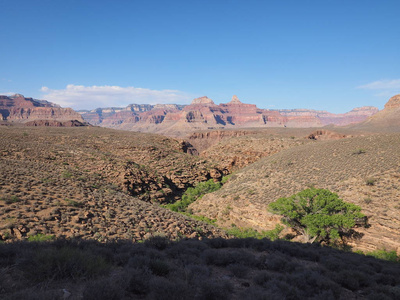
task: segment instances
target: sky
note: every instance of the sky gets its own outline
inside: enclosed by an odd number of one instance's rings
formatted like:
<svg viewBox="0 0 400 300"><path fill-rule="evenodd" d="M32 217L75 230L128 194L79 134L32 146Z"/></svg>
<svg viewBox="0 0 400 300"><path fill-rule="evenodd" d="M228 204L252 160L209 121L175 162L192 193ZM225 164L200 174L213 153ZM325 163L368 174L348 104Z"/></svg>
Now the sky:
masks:
<svg viewBox="0 0 400 300"><path fill-rule="evenodd" d="M76 109L94 109L100 107L125 106L131 103L171 103L188 104L196 97L207 96L217 103L226 103L236 94L242 102L256 104L259 108L276 109L305 108L343 113L360 106L375 106L381 109L391 96L400 93L400 28L399 21L400 1L340 0L282 0L270 1L242 0L163 1L109 0L0 0L1 21L0 26L0 94L20 93L28 97L47 100Z"/></svg>

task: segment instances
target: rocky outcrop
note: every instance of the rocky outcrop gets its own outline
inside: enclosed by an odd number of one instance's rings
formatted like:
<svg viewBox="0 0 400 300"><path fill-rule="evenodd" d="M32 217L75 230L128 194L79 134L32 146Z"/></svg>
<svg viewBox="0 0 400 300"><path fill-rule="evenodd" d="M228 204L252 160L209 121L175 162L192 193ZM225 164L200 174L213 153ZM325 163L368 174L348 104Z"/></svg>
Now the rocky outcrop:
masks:
<svg viewBox="0 0 400 300"><path fill-rule="evenodd" d="M388 102L385 104L384 109L388 110L400 108L400 94L399 94L390 98Z"/></svg>
<svg viewBox="0 0 400 300"><path fill-rule="evenodd" d="M390 98L386 104L385 103L384 109L373 115L364 121L358 124L352 126L353 129L364 130L369 131L400 132L400 94L394 96Z"/></svg>
<svg viewBox="0 0 400 300"><path fill-rule="evenodd" d="M193 105L196 104L209 104L214 105L214 104L213 100L212 100L205 96L201 97L200 97L193 100L191 104Z"/></svg>
<svg viewBox="0 0 400 300"><path fill-rule="evenodd" d="M29 126L40 126L41 123L45 126L60 126L60 124L65 124L61 126L74 126L79 123L84 124L85 122L79 113L70 108L62 108L50 102L42 100L37 100L30 98L26 98L22 95L16 94L10 97L6 96L0 96L0 112L2 119L9 122L22 123L30 123Z"/></svg>
<svg viewBox="0 0 400 300"><path fill-rule="evenodd" d="M343 134L327 130L317 130L313 132L306 138L313 140L335 140L345 138L350 136Z"/></svg>
<svg viewBox="0 0 400 300"><path fill-rule="evenodd" d="M254 131L240 130L236 130L232 131L228 130L216 130L212 131L204 131L196 132L192 133L185 138L190 144L194 146L197 151L200 152L218 143L224 139L228 138L237 137L241 136L254 134Z"/></svg>

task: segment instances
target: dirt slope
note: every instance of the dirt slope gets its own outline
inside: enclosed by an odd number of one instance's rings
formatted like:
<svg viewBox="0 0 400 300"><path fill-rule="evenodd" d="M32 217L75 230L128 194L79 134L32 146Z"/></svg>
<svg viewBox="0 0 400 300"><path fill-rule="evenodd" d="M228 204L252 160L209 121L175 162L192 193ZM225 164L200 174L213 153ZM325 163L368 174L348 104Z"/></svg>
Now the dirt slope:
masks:
<svg viewBox="0 0 400 300"><path fill-rule="evenodd" d="M363 230L364 236L357 244L357 248L368 250L384 247L400 251L400 133L349 138L331 141L320 141L292 148L262 159L255 163L237 172L222 189L212 194L207 195L195 203L191 207L195 213L219 219L221 224L229 226L233 223L239 226L248 226L263 229L272 229L279 218L267 212L267 205L280 197L289 196L312 185L319 188L327 188L339 194L344 200L361 205L365 214L369 216L371 228ZM372 185L366 185L369 180L373 181Z"/></svg>
<svg viewBox="0 0 400 300"><path fill-rule="evenodd" d="M215 165L197 157L184 153L182 142L156 135L117 131L107 129L90 127L78 128L39 128L12 126L0 126L0 240L21 239L40 233L58 236L93 238L99 240L126 238L133 240L139 240L154 234L163 234L172 238L201 235L210 236L223 235L219 230L171 212L148 202L161 202L176 197L182 191L196 182L222 176Z"/></svg>

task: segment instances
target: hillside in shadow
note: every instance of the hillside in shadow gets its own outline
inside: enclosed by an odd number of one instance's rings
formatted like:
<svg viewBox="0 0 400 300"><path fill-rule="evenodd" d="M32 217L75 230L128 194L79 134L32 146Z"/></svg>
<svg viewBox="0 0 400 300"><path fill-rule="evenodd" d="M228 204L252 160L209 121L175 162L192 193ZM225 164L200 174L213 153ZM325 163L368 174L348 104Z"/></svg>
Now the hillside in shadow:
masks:
<svg viewBox="0 0 400 300"><path fill-rule="evenodd" d="M400 268L397 262L384 261L371 257L321 246L288 242L251 239L224 239L220 238L199 240L193 239L172 242L164 237L153 237L142 243L133 243L126 241L104 243L80 240L57 240L50 242L29 242L25 241L0 244L0 299L198 299L400 299Z"/></svg>

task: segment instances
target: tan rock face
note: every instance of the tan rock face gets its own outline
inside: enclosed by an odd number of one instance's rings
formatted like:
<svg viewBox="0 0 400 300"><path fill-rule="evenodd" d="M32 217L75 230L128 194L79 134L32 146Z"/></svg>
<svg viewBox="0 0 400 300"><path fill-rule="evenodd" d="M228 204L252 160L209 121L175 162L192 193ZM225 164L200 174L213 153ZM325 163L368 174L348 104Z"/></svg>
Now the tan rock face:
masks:
<svg viewBox="0 0 400 300"><path fill-rule="evenodd" d="M397 95L396 95L390 98L388 102L385 104L384 108L387 109L400 108L400 94L399 94Z"/></svg>
<svg viewBox="0 0 400 300"><path fill-rule="evenodd" d="M205 96L201 97L200 97L193 100L191 104L214 104L213 100L212 100Z"/></svg>
<svg viewBox="0 0 400 300"><path fill-rule="evenodd" d="M228 103L231 104L236 104L234 103L238 104L241 104L242 103L235 94L232 98L232 100Z"/></svg>

